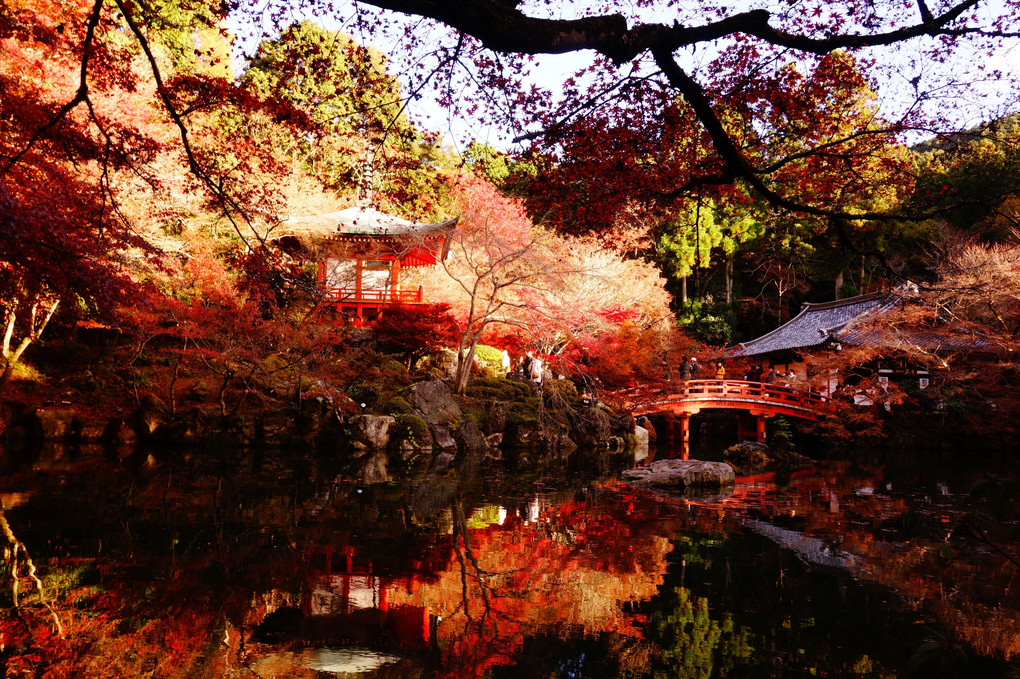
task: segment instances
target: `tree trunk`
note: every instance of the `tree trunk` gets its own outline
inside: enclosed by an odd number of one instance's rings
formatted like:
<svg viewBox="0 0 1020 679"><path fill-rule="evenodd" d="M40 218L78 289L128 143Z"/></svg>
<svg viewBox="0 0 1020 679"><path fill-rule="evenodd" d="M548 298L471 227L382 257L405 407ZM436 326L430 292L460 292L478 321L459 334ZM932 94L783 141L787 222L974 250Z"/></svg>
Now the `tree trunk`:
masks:
<svg viewBox="0 0 1020 679"><path fill-rule="evenodd" d="M732 304L733 298L733 273L734 265L733 256L731 255L727 260L725 268L726 305Z"/></svg>
<svg viewBox="0 0 1020 679"><path fill-rule="evenodd" d="M681 277L681 309L686 308L687 303L688 299L687 282L687 275Z"/></svg>
<svg viewBox="0 0 1020 679"><path fill-rule="evenodd" d="M458 351L458 367L455 383L456 393L463 394L469 381L477 345L479 341L479 336L473 337L466 351Z"/></svg>
<svg viewBox="0 0 1020 679"><path fill-rule="evenodd" d="M837 300L841 299L841 291L843 286L844 278L844 271L842 268L836 273L834 288L835 286L835 299Z"/></svg>
<svg viewBox="0 0 1020 679"><path fill-rule="evenodd" d="M41 317L38 317L39 301L31 306L28 330L16 348L12 352L10 345L16 321L16 304L9 312L3 342L2 353L7 362L3 372L0 376L0 393L4 392L12 377L14 369L24 352L32 342L39 338L55 312L60 301L58 298L50 306Z"/></svg>

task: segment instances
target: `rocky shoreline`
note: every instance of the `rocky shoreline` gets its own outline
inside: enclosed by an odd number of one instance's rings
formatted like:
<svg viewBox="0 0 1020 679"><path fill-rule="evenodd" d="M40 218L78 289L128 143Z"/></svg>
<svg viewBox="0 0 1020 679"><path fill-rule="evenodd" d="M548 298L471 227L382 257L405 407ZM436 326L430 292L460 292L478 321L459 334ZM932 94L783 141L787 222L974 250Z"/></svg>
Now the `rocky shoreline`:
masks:
<svg viewBox="0 0 1020 679"><path fill-rule="evenodd" d="M522 417L522 404L496 399L470 399L465 408L443 380L428 380L412 384L395 403L385 404L391 413L367 412L363 403L352 412L322 398L308 399L297 408L271 410L243 417L224 417L216 406L198 407L171 414L158 398L143 395L134 411L101 418L90 417L70 403L50 403L35 407L12 401L0 403L0 438L8 450L28 449L48 443L82 447L98 447L124 457L139 449L162 446L223 447L288 447L324 453L348 454L358 477L365 483L388 481L402 470L423 465L434 473L456 467L463 460L497 459L518 468L541 464L551 458L564 458L580 448L596 448L622 451L634 445L636 429L632 417L598 406L551 405L532 397L533 413Z"/></svg>

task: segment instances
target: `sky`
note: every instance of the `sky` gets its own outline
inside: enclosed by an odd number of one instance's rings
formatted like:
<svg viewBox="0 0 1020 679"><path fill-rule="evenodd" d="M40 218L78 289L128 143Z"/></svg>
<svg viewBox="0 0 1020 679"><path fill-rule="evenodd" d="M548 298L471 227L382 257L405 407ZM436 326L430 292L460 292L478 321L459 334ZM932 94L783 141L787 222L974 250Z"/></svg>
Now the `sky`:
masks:
<svg viewBox="0 0 1020 679"><path fill-rule="evenodd" d="M931 43L915 43L899 48L891 59L885 54L886 69L873 71L882 113L888 119L897 117L901 112L917 104L913 82L916 78L939 96L938 111L950 115L961 129L1018 110L1020 71L1020 42L979 51L964 48L943 56L947 64L935 64L920 52ZM447 143L456 147L472 138L506 149L516 132L487 124L481 116L450 115L428 92L408 104L408 113L425 129L440 132ZM354 4L348 0L335 0L330 20L319 20L327 29L347 32L364 44L369 44L394 57L393 68L408 90L405 70L415 66L400 55L405 36L399 33L365 32L353 22ZM591 62L591 52L563 55L541 56L533 60L531 82L556 94L560 91L563 80ZM238 68L242 68L243 53L252 53L264 28L245 24L238 13L233 13L227 26L239 39L235 45ZM680 51L681 64L695 75L716 54L711 44L698 49ZM309 11L297 9L291 4L277 5L277 22L286 25L310 16ZM1004 11L1002 0L980 3L977 10L981 16L993 17ZM537 3L534 15L561 13L570 3L561 2L548 5ZM774 4L769 0L734 0L729 3L734 9ZM422 23L410 19L414 36L427 45L429 36ZM998 68L1012 84L1007 87L1002 79L991 79L988 74ZM777 11L788 11L791 3L783 0L773 8ZM958 75L958 81L949 81L941 75L950 70ZM643 16L651 20L663 20L663 16L651 11ZM704 7L707 0L686 3ZM928 2L937 12L938 2ZM629 0L621 0L627 7L633 7ZM362 2L361 9L372 8Z"/></svg>

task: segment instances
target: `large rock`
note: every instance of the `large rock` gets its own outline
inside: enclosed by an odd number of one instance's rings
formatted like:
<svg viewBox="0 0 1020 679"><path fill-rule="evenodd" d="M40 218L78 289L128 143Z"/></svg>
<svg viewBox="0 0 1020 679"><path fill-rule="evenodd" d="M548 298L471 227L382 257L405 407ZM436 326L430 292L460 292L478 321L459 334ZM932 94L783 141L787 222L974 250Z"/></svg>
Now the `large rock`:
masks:
<svg viewBox="0 0 1020 679"><path fill-rule="evenodd" d="M576 441L579 445L586 447L598 446L606 443L612 432L612 420L607 412L599 408L581 408L574 415L574 426Z"/></svg>
<svg viewBox="0 0 1020 679"><path fill-rule="evenodd" d="M81 429L81 423L74 409L65 407L41 407L35 411L35 423L40 439L48 441L66 440L78 435Z"/></svg>
<svg viewBox="0 0 1020 679"><path fill-rule="evenodd" d="M505 432L509 410L509 403L505 401L491 401L486 403L484 429L485 433L489 435L498 434Z"/></svg>
<svg viewBox="0 0 1020 679"><path fill-rule="evenodd" d="M138 408L129 418L128 423L135 432L140 440L145 441L150 440L157 429L163 422L167 407L156 395L148 394L143 396Z"/></svg>
<svg viewBox="0 0 1020 679"><path fill-rule="evenodd" d="M460 424L455 433L455 437L461 449L470 451L487 450L489 446L486 438L474 421L469 419L465 418Z"/></svg>
<svg viewBox="0 0 1020 679"><path fill-rule="evenodd" d="M774 449L763 443L744 441L728 448L723 455L726 461L733 466L738 474L752 474L770 471L791 470L813 467L816 463L814 460L790 451Z"/></svg>
<svg viewBox="0 0 1020 679"><path fill-rule="evenodd" d="M431 433L434 445L434 447L443 450L451 450L456 451L457 447L457 443L453 435L449 429L440 425L434 425L431 429Z"/></svg>
<svg viewBox="0 0 1020 679"><path fill-rule="evenodd" d="M356 451L377 450L385 449L390 443L397 428L397 422L395 418L390 416L370 415L361 415L350 418L349 425L351 443Z"/></svg>
<svg viewBox="0 0 1020 679"><path fill-rule="evenodd" d="M646 459L649 453L650 435L649 430L640 425L635 427L634 437L635 441L634 458L639 461Z"/></svg>
<svg viewBox="0 0 1020 679"><path fill-rule="evenodd" d="M462 415L460 408L454 399L453 394L447 385L443 381L434 380L414 384L410 387L411 405L429 424L434 425L440 424L445 425L459 421Z"/></svg>
<svg viewBox="0 0 1020 679"><path fill-rule="evenodd" d="M657 441L657 432L652 423L647 417L642 416L637 418L636 419L636 426L640 426L646 430L649 444L655 444Z"/></svg>
<svg viewBox="0 0 1020 679"><path fill-rule="evenodd" d="M696 460L658 460L644 467L624 471L621 475L628 482L638 485L684 489L693 487L708 488L719 488L735 484L735 471L728 463Z"/></svg>
<svg viewBox="0 0 1020 679"><path fill-rule="evenodd" d="M549 441L546 430L535 420L529 420L508 423L502 442L502 448L530 448L537 449L545 447Z"/></svg>

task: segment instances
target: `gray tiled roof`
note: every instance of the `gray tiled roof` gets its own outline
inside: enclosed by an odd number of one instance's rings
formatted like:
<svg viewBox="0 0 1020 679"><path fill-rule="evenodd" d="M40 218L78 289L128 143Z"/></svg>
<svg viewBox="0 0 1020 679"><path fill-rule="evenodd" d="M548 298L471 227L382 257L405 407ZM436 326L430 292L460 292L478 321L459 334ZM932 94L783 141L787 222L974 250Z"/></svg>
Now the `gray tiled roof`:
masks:
<svg viewBox="0 0 1020 679"><path fill-rule="evenodd" d="M448 229L456 223L456 218L439 223L431 224L413 222L369 208L354 207L336 212L300 217L292 217L284 221L284 227L289 227L293 230L318 231L323 235L335 235L339 234L354 235L406 236L414 235L423 236Z"/></svg>
<svg viewBox="0 0 1020 679"><path fill-rule="evenodd" d="M778 351L818 346L838 337L840 332L848 323L868 315L877 315L895 307L900 300L898 296L890 293L878 292L826 303L805 303L797 316L775 330L758 338L740 344L728 351L726 355L734 357L760 355Z"/></svg>
<svg viewBox="0 0 1020 679"><path fill-rule="evenodd" d="M935 329L898 329L894 332L879 328L866 328L851 327L839 334L839 341L844 345L896 347L921 350L940 354L964 352L969 353L996 353L1002 351L1004 347L989 337L976 332L958 327Z"/></svg>

